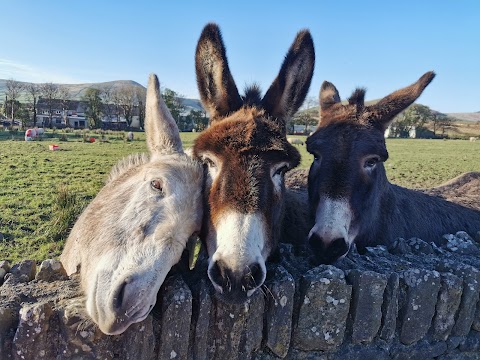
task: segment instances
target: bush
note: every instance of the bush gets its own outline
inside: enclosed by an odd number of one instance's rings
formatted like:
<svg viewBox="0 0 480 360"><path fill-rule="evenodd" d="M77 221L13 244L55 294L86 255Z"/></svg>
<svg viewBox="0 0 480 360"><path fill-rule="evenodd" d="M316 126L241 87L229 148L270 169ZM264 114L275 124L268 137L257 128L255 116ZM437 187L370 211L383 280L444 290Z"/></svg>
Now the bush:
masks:
<svg viewBox="0 0 480 360"><path fill-rule="evenodd" d="M86 204L85 200L81 200L76 194L70 192L65 185L60 185L53 204L53 212L51 217L52 221L47 227L47 238L56 242L66 238L70 230L77 218L83 210Z"/></svg>

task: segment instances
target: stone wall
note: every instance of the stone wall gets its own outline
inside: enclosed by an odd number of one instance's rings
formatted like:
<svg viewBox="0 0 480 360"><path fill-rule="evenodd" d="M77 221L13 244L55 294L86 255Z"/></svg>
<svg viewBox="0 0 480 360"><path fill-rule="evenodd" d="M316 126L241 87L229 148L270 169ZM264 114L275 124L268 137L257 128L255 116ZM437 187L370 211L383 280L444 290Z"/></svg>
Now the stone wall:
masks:
<svg viewBox="0 0 480 360"><path fill-rule="evenodd" d="M389 249L381 246L369 249L362 255L353 252L333 265L312 267L307 257L297 256L290 245L281 245L279 261L270 265L266 285L244 305L227 305L216 300L205 274L205 263L191 272L179 266L171 272L161 289L156 307L145 321L131 326L123 335L105 336L85 317L77 276L67 278L59 261L44 261L38 270L33 261L24 261L11 267L7 262L0 262L0 333L0 359L269 359L480 359L480 245L464 233L443 237L444 243L440 248L417 239L397 240Z"/></svg>

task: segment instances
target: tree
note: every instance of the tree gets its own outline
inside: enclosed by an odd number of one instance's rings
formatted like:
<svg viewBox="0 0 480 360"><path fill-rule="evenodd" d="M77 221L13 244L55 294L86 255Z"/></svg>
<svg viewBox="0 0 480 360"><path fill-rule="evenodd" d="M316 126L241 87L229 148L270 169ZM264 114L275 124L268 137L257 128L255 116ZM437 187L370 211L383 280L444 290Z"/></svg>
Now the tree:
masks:
<svg viewBox="0 0 480 360"><path fill-rule="evenodd" d="M172 90L168 88L166 88L163 92L162 96L166 105L170 111L172 115L172 116L179 127L180 121L180 117L181 113L185 111L185 107L182 102L179 94Z"/></svg>
<svg viewBox="0 0 480 360"><path fill-rule="evenodd" d="M130 127L133 119L133 110L137 104L137 100L135 90L135 86L131 85L125 85L120 87L114 91L114 97L116 105L121 108L126 121L128 127Z"/></svg>
<svg viewBox="0 0 480 360"><path fill-rule="evenodd" d="M67 119L68 111L68 107L70 99L70 93L67 87L61 86L63 87L59 87L58 96L60 100L62 108L63 124L68 127Z"/></svg>
<svg viewBox="0 0 480 360"><path fill-rule="evenodd" d="M455 120L456 119L449 116L439 116L438 127L439 128L442 130L442 137L445 137L445 133L446 129L450 127Z"/></svg>
<svg viewBox="0 0 480 360"><path fill-rule="evenodd" d="M37 117L37 101L39 96L41 92L40 86L37 84L30 83L26 85L26 90L30 97L32 102L33 120L33 126L36 127Z"/></svg>
<svg viewBox="0 0 480 360"><path fill-rule="evenodd" d="M290 126L292 133L294 128L293 125L296 124L305 125L305 133L309 133L309 126L313 127L317 125L318 121L318 100L313 97L308 97L305 101L301 108L299 112L296 113L290 121Z"/></svg>
<svg viewBox="0 0 480 360"><path fill-rule="evenodd" d="M86 110L86 114L88 119L88 123L90 128L101 128L102 124L101 118L102 114L103 105L101 97L101 90L94 88L88 88L82 98L87 104Z"/></svg>
<svg viewBox="0 0 480 360"><path fill-rule="evenodd" d="M138 110L139 124L140 128L144 129L145 115L146 92L146 89L142 87L136 87L135 90L136 99Z"/></svg>
<svg viewBox="0 0 480 360"><path fill-rule="evenodd" d="M23 131L25 129L26 125L29 120L29 112L28 105L26 104L21 104L19 101L18 103L18 108L16 112L16 115L19 120L20 120L21 128Z"/></svg>
<svg viewBox="0 0 480 360"><path fill-rule="evenodd" d="M59 88L57 84L50 83L46 83L41 85L41 92L42 96L45 100L48 108L49 119L49 123L47 124L46 125L52 128L52 119L54 107L55 103L58 98L59 90ZM42 124L42 126L45 126L45 124Z"/></svg>
<svg viewBox="0 0 480 360"><path fill-rule="evenodd" d="M5 107L6 109L6 113L9 114L13 113L16 119L18 119L18 113L21 108L22 104L17 100L8 100L6 103ZM10 129L11 128L12 128L14 124L14 121L11 121Z"/></svg>
<svg viewBox="0 0 480 360"><path fill-rule="evenodd" d="M104 110L103 108L104 116L109 120L107 121L111 121L113 116L115 113L115 107L113 95L114 95L114 91L113 86L107 86L103 88L102 88L100 96L104 105Z"/></svg>
<svg viewBox="0 0 480 360"><path fill-rule="evenodd" d="M15 109L16 111L15 103L24 87L24 84L20 82L13 79L10 79L6 81L6 94L10 101L11 105L10 109L11 121L11 125L13 128L15 117Z"/></svg>
<svg viewBox="0 0 480 360"><path fill-rule="evenodd" d="M190 116L192 120L192 121L195 126L196 131L203 131L208 125L208 120L209 120L206 115L206 112L201 110L191 110L189 117Z"/></svg>
<svg viewBox="0 0 480 360"><path fill-rule="evenodd" d="M433 113L431 109L427 106L419 104L413 104L395 118L394 122L392 123L391 130L392 135L396 137L409 137L410 132L414 129L419 129L423 128L426 123L433 118Z"/></svg>

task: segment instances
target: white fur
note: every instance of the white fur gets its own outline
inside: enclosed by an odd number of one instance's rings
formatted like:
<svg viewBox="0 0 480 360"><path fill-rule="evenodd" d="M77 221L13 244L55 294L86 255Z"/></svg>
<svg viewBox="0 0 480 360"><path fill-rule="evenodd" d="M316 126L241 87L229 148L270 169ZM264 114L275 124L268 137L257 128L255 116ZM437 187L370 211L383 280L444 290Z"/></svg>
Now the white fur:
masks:
<svg viewBox="0 0 480 360"><path fill-rule="evenodd" d="M81 289L85 292L87 312L103 333L110 334L121 334L132 324L144 320L156 302L158 291L171 267L178 262L191 234L200 230L203 211L202 194L203 171L201 165L184 154L177 127L160 96L158 79L152 74L149 82L145 119L147 139L150 156L131 156L121 161L112 171L107 183L85 210L75 224L67 240L61 259L69 276L80 267ZM127 284L123 288L123 300L119 302L119 294L123 284Z"/></svg>
<svg viewBox="0 0 480 360"><path fill-rule="evenodd" d="M212 267L215 261L221 260L228 266L231 271L242 274L251 265L255 263L259 264L264 275L259 285L263 284L266 274L266 269L265 265L266 257L264 250L266 240L265 219L260 213L246 214L232 211L224 214L216 227L216 244L214 239L208 242L211 247L209 253L214 252L209 261L209 269ZM217 291L222 292L222 289L211 279ZM252 289L246 293L249 297L256 289Z"/></svg>
<svg viewBox="0 0 480 360"><path fill-rule="evenodd" d="M351 223L353 216L352 210L347 200L343 198L339 199L333 199L325 197L320 200L316 213L315 220L315 226L310 230L309 238L314 232L323 239L325 245L327 246L336 239L340 238L344 238L349 247L353 242L357 232L351 228Z"/></svg>

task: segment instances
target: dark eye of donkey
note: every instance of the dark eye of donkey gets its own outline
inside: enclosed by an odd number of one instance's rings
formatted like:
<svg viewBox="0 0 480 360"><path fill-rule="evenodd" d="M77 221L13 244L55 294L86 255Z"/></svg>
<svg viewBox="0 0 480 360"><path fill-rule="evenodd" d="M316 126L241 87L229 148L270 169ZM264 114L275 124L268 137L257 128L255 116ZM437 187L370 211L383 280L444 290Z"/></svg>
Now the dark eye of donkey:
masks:
<svg viewBox="0 0 480 360"><path fill-rule="evenodd" d="M375 166L380 160L378 157L372 157L365 160L364 167L366 169L370 169L370 170L374 168Z"/></svg>
<svg viewBox="0 0 480 360"><path fill-rule="evenodd" d="M155 190L162 192L163 191L162 186L162 185L161 181L157 180L152 180L151 183L151 187Z"/></svg>
<svg viewBox="0 0 480 360"><path fill-rule="evenodd" d="M289 166L285 165L281 167L275 171L274 176L279 175L284 175L287 170L288 170L288 167Z"/></svg>

